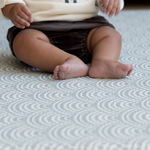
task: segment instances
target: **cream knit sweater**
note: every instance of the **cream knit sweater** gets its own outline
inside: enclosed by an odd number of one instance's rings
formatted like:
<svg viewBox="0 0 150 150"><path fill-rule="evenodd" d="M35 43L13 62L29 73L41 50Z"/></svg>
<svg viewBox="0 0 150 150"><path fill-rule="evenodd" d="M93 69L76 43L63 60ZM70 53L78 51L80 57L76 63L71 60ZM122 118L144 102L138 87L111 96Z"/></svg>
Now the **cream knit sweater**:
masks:
<svg viewBox="0 0 150 150"><path fill-rule="evenodd" d="M52 20L57 20L76 21L82 20L93 17L98 15L99 10L101 9L99 4L99 0L0 0L0 16L5 19L7 19L3 14L1 10L6 5L16 3L22 3L26 5L30 10L33 16L33 21L35 22L39 21ZM120 8L122 9L124 5L124 0L120 0Z"/></svg>

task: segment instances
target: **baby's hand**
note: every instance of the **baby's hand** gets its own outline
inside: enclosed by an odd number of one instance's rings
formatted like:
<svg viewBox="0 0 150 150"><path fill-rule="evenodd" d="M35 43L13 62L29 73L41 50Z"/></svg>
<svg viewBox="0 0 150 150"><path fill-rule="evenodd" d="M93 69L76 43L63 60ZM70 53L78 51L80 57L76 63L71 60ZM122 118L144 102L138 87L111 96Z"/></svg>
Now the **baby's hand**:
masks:
<svg viewBox="0 0 150 150"><path fill-rule="evenodd" d="M117 16L119 14L120 10L120 0L100 0L100 4L103 9L109 17L113 17L112 16L115 12L115 16Z"/></svg>
<svg viewBox="0 0 150 150"><path fill-rule="evenodd" d="M32 15L30 11L27 6L21 3L18 3L14 5L11 9L9 13L10 18L13 24L19 28L20 28L24 29L26 25L28 27L29 27L31 22L32 22Z"/></svg>

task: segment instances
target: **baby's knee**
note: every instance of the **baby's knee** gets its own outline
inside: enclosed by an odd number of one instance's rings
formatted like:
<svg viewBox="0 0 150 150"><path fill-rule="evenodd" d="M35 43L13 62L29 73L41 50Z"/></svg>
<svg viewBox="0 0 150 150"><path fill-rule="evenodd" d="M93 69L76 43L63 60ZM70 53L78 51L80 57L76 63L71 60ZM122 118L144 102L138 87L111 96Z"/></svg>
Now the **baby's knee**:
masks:
<svg viewBox="0 0 150 150"><path fill-rule="evenodd" d="M99 43L97 42L104 40L102 39L107 39L112 42L114 43L118 42L116 43L120 43L122 42L122 38L120 33L113 28L108 26L104 26L97 28L92 34L90 40L91 48L95 46L95 44Z"/></svg>
<svg viewBox="0 0 150 150"><path fill-rule="evenodd" d="M98 30L97 30L99 33L100 34L101 32L102 36L107 37L113 37L121 40L122 39L121 35L118 31L111 27L107 26L102 26L101 28L100 26Z"/></svg>
<svg viewBox="0 0 150 150"><path fill-rule="evenodd" d="M24 32L23 34L21 30L20 34L19 32L14 39L13 44L13 50L14 54L18 57L16 58L21 58L19 57L23 54L21 54L23 50L23 46L24 48L27 44L27 40L24 34Z"/></svg>
<svg viewBox="0 0 150 150"><path fill-rule="evenodd" d="M108 28L107 32L105 29L105 36L110 38L110 40L115 42L120 43L122 42L122 36L121 35L118 31L113 28L108 27Z"/></svg>
<svg viewBox="0 0 150 150"><path fill-rule="evenodd" d="M13 44L13 50L16 56L19 58L30 50L30 46L31 47L33 46L35 41L37 38L39 34L35 31L31 29L25 29L27 30L23 30L18 33L14 39Z"/></svg>
<svg viewBox="0 0 150 150"><path fill-rule="evenodd" d="M122 41L122 37L120 33L114 29L114 31L112 35L110 36L113 36L117 41L121 42Z"/></svg>
<svg viewBox="0 0 150 150"><path fill-rule="evenodd" d="M13 44L13 49L15 52L23 50L21 49L25 47L29 44L31 38L32 37L30 37L27 35L25 30L24 30L20 32L19 32L14 39Z"/></svg>

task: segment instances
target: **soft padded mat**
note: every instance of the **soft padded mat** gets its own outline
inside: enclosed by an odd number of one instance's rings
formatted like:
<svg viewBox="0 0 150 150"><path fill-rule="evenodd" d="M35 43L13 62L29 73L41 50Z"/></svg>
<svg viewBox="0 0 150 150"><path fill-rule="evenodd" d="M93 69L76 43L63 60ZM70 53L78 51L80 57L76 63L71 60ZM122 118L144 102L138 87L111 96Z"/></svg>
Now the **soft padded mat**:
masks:
<svg viewBox="0 0 150 150"><path fill-rule="evenodd" d="M54 80L52 74L30 67L22 63L11 54L6 37L7 30L12 24L8 21L0 19L0 150L150 150L150 18L150 10L144 10L142 11L122 11L118 17L114 17L108 20L114 24L117 30L121 33L123 38L121 55L119 61L127 64L131 64L134 66L134 70L131 76L123 79L93 79L86 77L64 80Z"/></svg>

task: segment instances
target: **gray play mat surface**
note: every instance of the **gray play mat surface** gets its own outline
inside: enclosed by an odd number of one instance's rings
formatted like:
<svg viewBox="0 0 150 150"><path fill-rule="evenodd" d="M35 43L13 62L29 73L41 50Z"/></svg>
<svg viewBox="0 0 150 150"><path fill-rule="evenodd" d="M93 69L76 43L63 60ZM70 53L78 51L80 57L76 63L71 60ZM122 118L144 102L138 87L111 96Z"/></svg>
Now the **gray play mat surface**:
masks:
<svg viewBox="0 0 150 150"><path fill-rule="evenodd" d="M150 10L137 10L132 11L122 11L118 17L114 17L108 20L114 24L116 28L122 35L123 39L121 55L119 61L127 64L131 64L135 67L132 76L117 80L113 79L93 79L86 77L64 80L54 80L53 75L28 66L22 63L14 57L11 54L6 37L7 30L12 24L8 21L0 19L0 150L150 150Z"/></svg>

